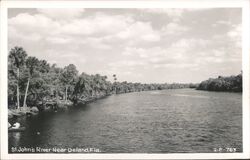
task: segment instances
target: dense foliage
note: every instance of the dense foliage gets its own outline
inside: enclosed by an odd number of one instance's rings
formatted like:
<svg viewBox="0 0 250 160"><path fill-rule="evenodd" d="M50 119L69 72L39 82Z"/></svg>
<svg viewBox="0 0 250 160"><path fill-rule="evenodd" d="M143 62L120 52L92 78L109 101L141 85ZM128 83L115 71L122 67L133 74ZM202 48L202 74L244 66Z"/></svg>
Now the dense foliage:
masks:
<svg viewBox="0 0 250 160"><path fill-rule="evenodd" d="M180 88L195 87L195 84L180 84L176 83L170 84L146 84L126 82L119 82L117 76L113 74L113 83L107 80L108 76L103 76L99 74L91 75L84 73L79 74L75 64L70 64L63 68L57 67L56 64L51 65L45 60L40 60L35 57L29 57L22 47L15 47L10 50L8 61L8 99L9 107L13 106L18 108L21 106L25 107L28 106L36 106L39 102L52 99L77 102L82 101L86 101L90 99L99 98L107 95L134 92L153 90L172 89Z"/></svg>
<svg viewBox="0 0 250 160"><path fill-rule="evenodd" d="M202 81L197 88L199 90L217 91L225 91L238 92L242 92L242 74L240 74L236 76L224 77L220 76L217 78L212 79L212 78L209 79L205 81Z"/></svg>

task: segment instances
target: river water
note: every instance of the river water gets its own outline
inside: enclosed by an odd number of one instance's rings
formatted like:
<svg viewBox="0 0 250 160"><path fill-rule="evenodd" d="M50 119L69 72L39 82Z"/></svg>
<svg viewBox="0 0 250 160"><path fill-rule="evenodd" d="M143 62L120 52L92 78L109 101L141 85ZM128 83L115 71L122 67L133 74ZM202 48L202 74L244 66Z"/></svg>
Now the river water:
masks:
<svg viewBox="0 0 250 160"><path fill-rule="evenodd" d="M242 93L237 93L215 92L199 91L192 89L174 89L172 90L150 91L131 93L110 96L85 105L72 107L65 111L53 112L45 112L36 116L28 117L23 117L17 120L27 128L24 132L17 132L9 133L9 152L14 151L13 147L34 148L38 147L50 149L54 147L59 148L82 148L87 149L91 148L98 152L107 153L195 153L205 153L212 152L216 149L222 148L221 152L227 152L225 148L234 148L238 152L242 152Z"/></svg>

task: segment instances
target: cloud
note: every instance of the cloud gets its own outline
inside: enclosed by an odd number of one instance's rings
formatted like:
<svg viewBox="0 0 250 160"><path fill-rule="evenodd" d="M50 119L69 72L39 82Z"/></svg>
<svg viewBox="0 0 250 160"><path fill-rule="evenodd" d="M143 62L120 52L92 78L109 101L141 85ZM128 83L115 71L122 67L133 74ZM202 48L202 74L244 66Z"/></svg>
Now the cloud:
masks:
<svg viewBox="0 0 250 160"><path fill-rule="evenodd" d="M87 37L88 38L83 38L85 39L81 40L80 44L83 44L89 47L91 47L97 49L108 50L112 48L113 47L109 45L104 43L104 42L103 38Z"/></svg>
<svg viewBox="0 0 250 160"><path fill-rule="evenodd" d="M163 27L162 32L163 30L163 34L167 35L171 34L175 34L176 35L180 34L189 30L190 29L186 26L183 26L177 23L172 22L168 24L166 25L168 26Z"/></svg>
<svg viewBox="0 0 250 160"><path fill-rule="evenodd" d="M15 17L12 18L8 20L8 24L12 27L16 27L14 28L19 29L23 32L30 33L34 32L39 33L45 33L43 34L54 32L56 31L52 29L57 29L61 27L60 23L57 22L43 15L38 14L34 15L31 15L27 13L23 13L19 14Z"/></svg>
<svg viewBox="0 0 250 160"><path fill-rule="evenodd" d="M236 25L232 25L232 29L228 32L227 31L227 36L235 43L236 47L241 48L241 39L242 35L241 37L242 31L242 25L240 24Z"/></svg>
<svg viewBox="0 0 250 160"><path fill-rule="evenodd" d="M134 54L139 55L137 54L142 55L144 54L146 50L143 48L137 48L133 47L135 48L130 47L126 47L124 51L121 53L124 55L136 55Z"/></svg>
<svg viewBox="0 0 250 160"><path fill-rule="evenodd" d="M200 65L193 63L169 63L167 64L155 64L154 63L153 68L157 69L161 68L176 69L192 69L197 67Z"/></svg>
<svg viewBox="0 0 250 160"><path fill-rule="evenodd" d="M149 8L145 9L139 9L141 10L148 13L157 14L164 14L168 16L170 19L171 17L173 21L179 21L179 19L183 16L184 10L184 9L166 8Z"/></svg>
<svg viewBox="0 0 250 160"><path fill-rule="evenodd" d="M69 38L57 37L49 37L45 39L50 43L59 44L66 44L71 42L73 41Z"/></svg>
<svg viewBox="0 0 250 160"><path fill-rule="evenodd" d="M50 64L56 63L58 66L63 67L71 63L75 64L77 67L78 69L79 64L84 64L86 61L86 57L87 56L83 55L80 56L81 53L68 50L60 50L53 48L49 49L48 49L44 51L43 50L43 55L38 55L39 57L37 58L46 59Z"/></svg>
<svg viewBox="0 0 250 160"><path fill-rule="evenodd" d="M145 65L145 62L132 60L121 60L121 61L109 63L108 66L117 68L122 67L126 67L124 68L129 67L140 66Z"/></svg>
<svg viewBox="0 0 250 160"><path fill-rule="evenodd" d="M225 55L226 54L224 50L218 50L214 49L212 52L212 54L216 57L221 57Z"/></svg>
<svg viewBox="0 0 250 160"><path fill-rule="evenodd" d="M127 28L129 24L133 22L133 21L134 20L129 17L117 15L109 16L111 15L99 14L81 19L76 19L71 22L72 23L64 24L60 29L59 27L59 32L60 34L77 35L103 35L114 34L119 32Z"/></svg>
<svg viewBox="0 0 250 160"><path fill-rule="evenodd" d="M241 37L241 27L242 29L241 24L238 25L234 25L232 26L232 30L227 33L228 36L232 38L236 38Z"/></svg>
<svg viewBox="0 0 250 160"><path fill-rule="evenodd" d="M203 39L195 38L197 39L193 38L183 38L181 39L180 39L177 41L173 43L172 42L172 47L175 48L186 48L184 49L199 48L197 47L202 48L206 48L210 42L211 41Z"/></svg>
<svg viewBox="0 0 250 160"><path fill-rule="evenodd" d="M185 61L185 55L184 57L185 51L183 50L178 49L180 48L170 47L166 48L158 47L146 48L148 49L143 48L131 47L126 47L124 52L122 54L127 57L124 59L136 59L136 63L132 65L140 64L139 65L145 67L143 68L147 68L151 66L158 66L154 68L156 68L165 67L170 64L176 64L177 62L181 63Z"/></svg>
<svg viewBox="0 0 250 160"><path fill-rule="evenodd" d="M134 56L139 57L137 58L142 58L153 59L155 57L159 57L163 56L167 53L165 49L163 49L160 47L154 47L145 49L145 48L130 47L126 47L124 51L125 52L122 52L123 55Z"/></svg>
<svg viewBox="0 0 250 160"><path fill-rule="evenodd" d="M215 23L211 25L213 26L211 27L224 26L231 26L232 23L229 21L224 20L220 20Z"/></svg>
<svg viewBox="0 0 250 160"><path fill-rule="evenodd" d="M220 47L209 49L213 45L213 41L205 39L195 38L183 38L173 42L167 47L151 47L147 48L133 47L126 47L122 53L125 57L124 59L136 59L138 63L144 67L150 66L156 69L165 68L187 69L199 71L203 66L203 68L207 65L216 64L233 63L237 62L240 63L241 59L240 54L233 55L235 54L228 54L231 53L231 49L224 46L224 48L220 46ZM135 65L137 64L132 64ZM115 66L118 67L120 66Z"/></svg>
<svg viewBox="0 0 250 160"><path fill-rule="evenodd" d="M148 13L160 15L166 15L174 22L180 22L180 21L184 16L187 12L191 12L204 11L210 10L213 8L146 8L142 9L138 9L147 13Z"/></svg>
<svg viewBox="0 0 250 160"><path fill-rule="evenodd" d="M109 64L110 67L118 69L121 68L127 70L135 68L142 67L147 70L152 69L168 68L175 69L182 69L184 68L189 69L200 66L200 62L196 62L192 61L189 59L182 58L183 55L178 53L168 52L167 50L159 48L152 48L148 50L144 50L143 52L139 51L143 49L138 49L134 48L134 51L135 52L130 54L134 56L138 53L137 58L134 57L130 59L124 60ZM155 50L156 51L157 50L161 52L151 52ZM131 53L133 49L130 49ZM132 59L137 59L135 60L137 61L133 60Z"/></svg>
<svg viewBox="0 0 250 160"><path fill-rule="evenodd" d="M55 19L55 17L59 16L64 9L39 9L37 14L32 15L27 13L23 13L19 14L15 17L9 18L9 27L13 29L9 31L18 33L18 38L23 39L28 35L32 35L31 41L33 39L37 41L43 39L52 44L69 44L73 43L74 38L74 43L83 44L87 44L94 47L101 49L109 49L110 47L109 43L113 44L118 41L122 41L128 45L134 45L138 43L147 42L157 42L161 40L160 32L153 29L151 23L142 21L135 20L132 16L126 15L109 15L104 13L98 12L92 15L82 18L80 18L80 14L84 13L84 10L66 10L65 13L69 12L70 14L65 19L72 17L69 21L65 22L61 20ZM16 38L16 34L10 33L10 38ZM64 17L63 14L59 17Z"/></svg>
<svg viewBox="0 0 250 160"><path fill-rule="evenodd" d="M150 23L146 22L136 22L128 24L126 28L117 34L116 37L117 37L124 40L134 39L135 40L142 40L152 42L161 40L160 39L160 33L154 30L153 29Z"/></svg>
<svg viewBox="0 0 250 160"><path fill-rule="evenodd" d="M36 12L23 12L10 17L8 21L9 25L8 27L9 43L11 47L15 44L23 46L30 55L56 63L62 67L71 63L76 64L81 72L86 72L92 74L98 72L112 76L115 73L120 73L119 80L137 81L140 73L141 75L140 81L170 81L168 77L182 77L184 73L194 71L199 72L200 79L206 79L208 73L224 67L228 64L236 66L234 71L241 67L241 52L240 48L241 40L241 26L238 22L239 16L231 16L228 22L229 14L222 9L212 10L207 12L203 9L139 9L144 14L138 14L138 10L130 9L125 9L122 11L114 9L71 9L67 10L61 9L40 9ZM209 17L205 20L199 14L202 12ZM166 75L166 79L162 79L162 75ZM179 79L171 79L175 82ZM229 73L232 70L225 70ZM215 27L211 26L215 23Z"/></svg>
<svg viewBox="0 0 250 160"><path fill-rule="evenodd" d="M27 35L29 36L24 36L24 34L20 32L14 27L9 27L8 30L9 37L15 37L15 39L22 39L23 41L32 42L36 42L41 40L42 38L42 36L40 34L36 33L31 33Z"/></svg>
<svg viewBox="0 0 250 160"><path fill-rule="evenodd" d="M51 8L49 9L37 9L37 10L39 13L44 15L50 18L60 20L68 20L80 17L85 11L84 9L80 9L74 8L70 9L68 8L58 9L54 9L56 8L52 9Z"/></svg>
<svg viewBox="0 0 250 160"><path fill-rule="evenodd" d="M202 39L198 39L190 38L186 39L185 37L174 42L167 47L161 47L157 46L148 48L130 47L126 47L122 53L122 55L127 56L131 56L141 58L145 58L149 59L150 62L168 61L172 60L173 61L179 60L183 60L189 56L190 57L189 53L193 51L192 55L195 52L200 53L195 50L198 49L203 50L207 48L207 46L210 42L210 41Z"/></svg>

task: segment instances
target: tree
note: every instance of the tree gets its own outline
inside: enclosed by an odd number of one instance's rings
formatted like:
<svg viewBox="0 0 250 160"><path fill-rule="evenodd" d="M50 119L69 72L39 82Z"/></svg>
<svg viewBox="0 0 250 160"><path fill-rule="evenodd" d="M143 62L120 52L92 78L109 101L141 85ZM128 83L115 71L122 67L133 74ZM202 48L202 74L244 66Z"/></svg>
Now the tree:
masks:
<svg viewBox="0 0 250 160"><path fill-rule="evenodd" d="M76 80L78 72L75 65L73 64L69 64L68 66L64 67L63 71L61 75L61 80L65 86L65 99L67 102L68 94L68 89L70 85L74 85L76 82Z"/></svg>
<svg viewBox="0 0 250 160"><path fill-rule="evenodd" d="M64 90L64 85L61 80L61 74L63 73L63 69L56 66L56 64L54 64L50 67L48 67L49 69L47 75L49 75L45 77L47 77L47 81L48 85L50 88L50 94L54 94L52 95L56 96L56 98L58 101L60 96L61 97L64 93L63 94Z"/></svg>
<svg viewBox="0 0 250 160"><path fill-rule="evenodd" d="M238 92L242 92L242 74L238 74L240 75L227 77L218 76L218 78L213 78L215 79L210 78L207 80L203 81L198 85L197 89L200 90L218 91L229 91Z"/></svg>
<svg viewBox="0 0 250 160"><path fill-rule="evenodd" d="M30 80L32 77L35 71L35 69L39 64L39 60L35 57L28 57L26 61L26 66L28 69L29 70L29 74L26 88L25 93L24 101L23 103L23 107L27 107L26 101L27 97L28 90L29 88Z"/></svg>
<svg viewBox="0 0 250 160"><path fill-rule="evenodd" d="M13 74L16 78L16 87L17 105L17 109L21 108L20 107L20 90L19 92L20 71L21 67L23 67L24 66L27 55L26 51L21 47L15 46L17 47L12 48L9 53L9 62L14 65L9 65L14 68L11 68L12 71L10 72L13 73Z"/></svg>
<svg viewBox="0 0 250 160"><path fill-rule="evenodd" d="M74 90L74 101L76 101L77 103L78 99L79 99L87 97L89 97L91 93L89 92L91 92L90 81L90 76L84 73L82 73L79 77L75 85Z"/></svg>
<svg viewBox="0 0 250 160"><path fill-rule="evenodd" d="M117 79L116 74L113 74L114 80L115 83Z"/></svg>

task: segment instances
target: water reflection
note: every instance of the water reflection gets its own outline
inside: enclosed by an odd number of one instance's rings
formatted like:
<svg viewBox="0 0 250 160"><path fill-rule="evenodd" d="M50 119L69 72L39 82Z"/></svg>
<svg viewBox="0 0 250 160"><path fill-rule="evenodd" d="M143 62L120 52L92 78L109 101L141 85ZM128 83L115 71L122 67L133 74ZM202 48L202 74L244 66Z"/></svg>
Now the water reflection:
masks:
<svg viewBox="0 0 250 160"><path fill-rule="evenodd" d="M14 139L12 141L14 146L19 146L20 144L21 132L13 132L11 133L10 133L12 138Z"/></svg>

